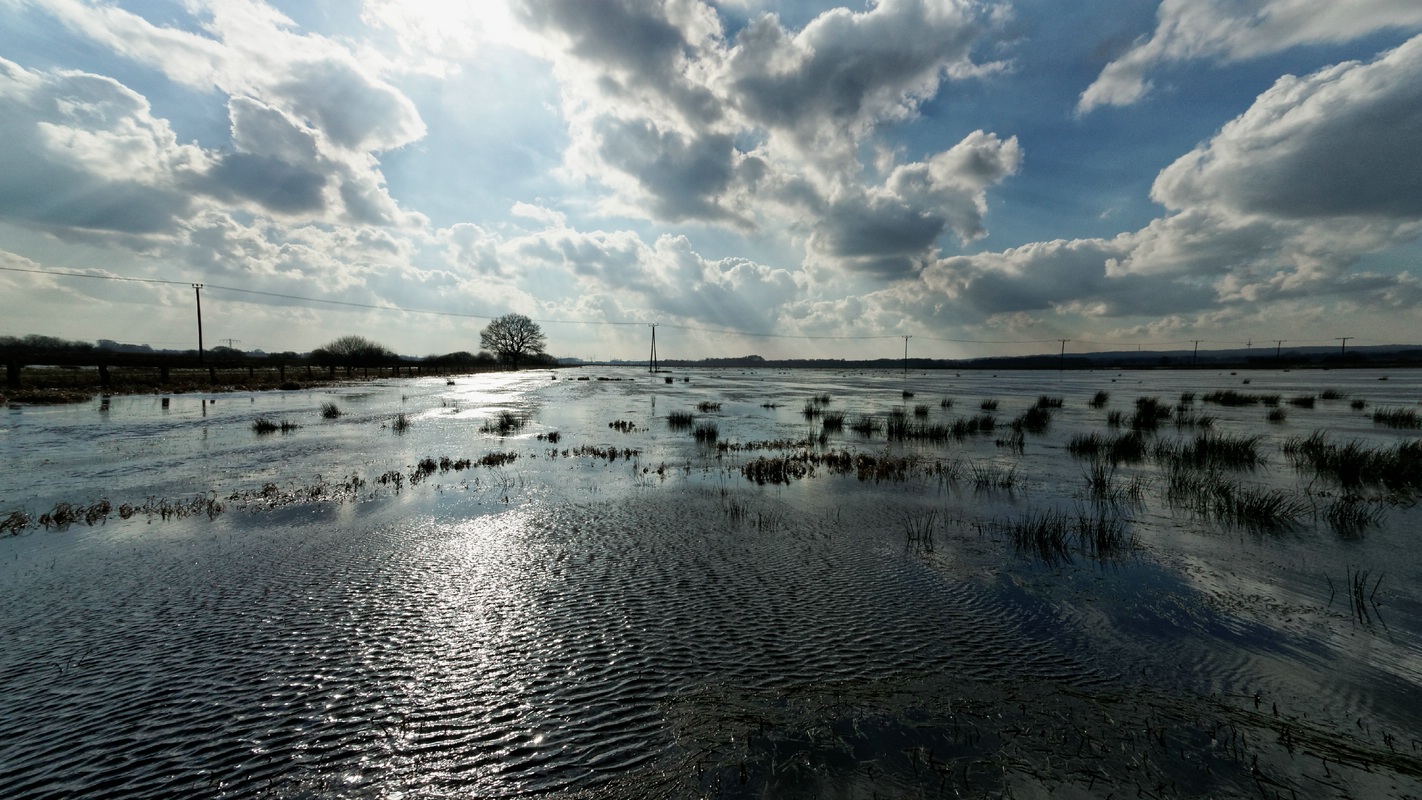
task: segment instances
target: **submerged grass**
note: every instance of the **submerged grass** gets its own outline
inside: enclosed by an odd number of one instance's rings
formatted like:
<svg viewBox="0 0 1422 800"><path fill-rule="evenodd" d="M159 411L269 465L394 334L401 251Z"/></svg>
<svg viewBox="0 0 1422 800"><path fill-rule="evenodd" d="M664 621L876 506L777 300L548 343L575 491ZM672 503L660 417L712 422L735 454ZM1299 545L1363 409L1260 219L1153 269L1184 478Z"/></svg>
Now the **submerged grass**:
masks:
<svg viewBox="0 0 1422 800"><path fill-rule="evenodd" d="M1110 396L1109 392L1102 390L1096 392L1088 403L1089 407L1097 409L1104 408L1109 401Z"/></svg>
<svg viewBox="0 0 1422 800"><path fill-rule="evenodd" d="M696 424L693 430L693 436L697 442L709 444L714 444L717 440L719 436L719 429L717 423L713 421L707 420Z"/></svg>
<svg viewBox="0 0 1422 800"><path fill-rule="evenodd" d="M1076 435L1069 441L1068 450L1072 455L1081 458L1104 459L1114 464L1125 463L1138 463L1145 460L1147 452L1146 439L1139 431L1132 431L1127 433L1116 435L1105 435L1094 432Z"/></svg>
<svg viewBox="0 0 1422 800"><path fill-rule="evenodd" d="M496 434L500 436L506 436L517 432L526 426L527 422L526 418L512 411L505 410L500 412L493 418L486 420L480 428L480 432Z"/></svg>
<svg viewBox="0 0 1422 800"><path fill-rule="evenodd" d="M1308 508L1301 500L1280 490L1247 485L1240 481L1227 478L1218 472L1177 468L1167 471L1165 498L1173 506L1189 509L1229 527L1240 527L1260 531L1279 531L1295 526Z"/></svg>
<svg viewBox="0 0 1422 800"><path fill-rule="evenodd" d="M1057 509L1033 513L1014 521L1000 521L997 526L1007 530L1017 551L1051 564L1072 562L1075 552L1095 560L1105 560L1119 556L1136 546L1136 537L1125 519L1107 509L1098 508L1091 511L1082 510L1073 515Z"/></svg>
<svg viewBox="0 0 1422 800"><path fill-rule="evenodd" d="M1163 440L1155 442L1151 449L1152 457L1167 469L1194 469L1217 470L1222 469L1251 470L1264 465L1266 460L1258 448L1263 439L1261 435L1243 436L1220 434L1201 434L1190 440Z"/></svg>
<svg viewBox="0 0 1422 800"><path fill-rule="evenodd" d="M322 404L321 409L321 416L326 419L336 419L342 416L342 412L335 402L327 402Z"/></svg>
<svg viewBox="0 0 1422 800"><path fill-rule="evenodd" d="M673 430L688 430L695 424L695 416L689 412L678 412L670 412L667 417L668 426Z"/></svg>
<svg viewBox="0 0 1422 800"><path fill-rule="evenodd" d="M1372 419L1374 423L1397 429L1417 429L1422 428L1422 417L1415 409L1407 408L1380 408L1373 412Z"/></svg>
<svg viewBox="0 0 1422 800"><path fill-rule="evenodd" d="M254 432L261 434L267 434L279 431L283 433L289 433L301 428L299 424L289 420L284 419L279 422L275 422L267 418L263 417L255 420L251 426Z"/></svg>
<svg viewBox="0 0 1422 800"><path fill-rule="evenodd" d="M1356 441L1334 443L1320 430L1307 437L1292 437L1283 444L1283 452L1296 468L1336 482L1346 490L1374 486L1401 493L1414 493L1422 489L1422 440L1407 441L1390 448L1383 446L1368 446Z"/></svg>

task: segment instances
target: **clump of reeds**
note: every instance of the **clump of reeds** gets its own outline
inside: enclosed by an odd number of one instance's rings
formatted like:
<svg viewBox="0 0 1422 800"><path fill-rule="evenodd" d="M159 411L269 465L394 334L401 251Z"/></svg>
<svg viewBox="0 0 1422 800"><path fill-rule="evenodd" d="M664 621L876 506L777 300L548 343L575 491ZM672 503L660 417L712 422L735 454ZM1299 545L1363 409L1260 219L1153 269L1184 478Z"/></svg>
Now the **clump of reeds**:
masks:
<svg viewBox="0 0 1422 800"><path fill-rule="evenodd" d="M1062 408L1064 404L1064 398L1057 396L1042 395L1037 398L1034 408L1043 409L1047 409Z"/></svg>
<svg viewBox="0 0 1422 800"><path fill-rule="evenodd" d="M886 424L886 437L892 441L922 441L936 443L943 443L954 437L953 430L950 426L939 424L933 424L920 422L912 423L902 414L895 415L891 413Z"/></svg>
<svg viewBox="0 0 1422 800"><path fill-rule="evenodd" d="M780 407L778 403L772 402L769 402L761 404L761 408L774 410Z"/></svg>
<svg viewBox="0 0 1422 800"><path fill-rule="evenodd" d="M1099 503L1107 503L1118 506L1139 505L1143 503L1146 490L1149 484L1148 479L1141 475L1134 475L1123 484L1117 481L1117 464L1105 458L1095 458L1084 474L1089 499Z"/></svg>
<svg viewBox="0 0 1422 800"><path fill-rule="evenodd" d="M512 411L505 410L498 413L495 417L484 422L480 430L484 433L492 433L501 436L506 436L519 431L527 424L526 418Z"/></svg>
<svg viewBox="0 0 1422 800"><path fill-rule="evenodd" d="M668 426L673 430L686 430L692 428L695 422L695 416L689 412L679 412L671 412L667 417Z"/></svg>
<svg viewBox="0 0 1422 800"><path fill-rule="evenodd" d="M1110 395L1105 390L1096 392L1088 403L1089 407L1096 409L1104 408L1109 401Z"/></svg>
<svg viewBox="0 0 1422 800"><path fill-rule="evenodd" d="M807 401L803 407L801 412L806 420L813 420L821 416L824 412L822 406L812 401Z"/></svg>
<svg viewBox="0 0 1422 800"><path fill-rule="evenodd" d="M701 412L706 413L720 410L721 406L721 402L703 401L696 406Z"/></svg>
<svg viewBox="0 0 1422 800"><path fill-rule="evenodd" d="M343 413L334 402L327 402L322 404L321 409L321 416L326 419L338 419Z"/></svg>
<svg viewBox="0 0 1422 800"><path fill-rule="evenodd" d="M940 400L939 404L940 408L945 409L949 409L953 407L954 402L952 398L945 397Z"/></svg>
<svg viewBox="0 0 1422 800"><path fill-rule="evenodd" d="M1280 407L1276 407L1270 409L1266 414L1266 421L1273 423L1282 423L1286 421L1288 415L1286 410Z"/></svg>
<svg viewBox="0 0 1422 800"><path fill-rule="evenodd" d="M1256 394L1245 393L1232 390L1220 390L1207 393L1202 398L1204 402L1228 406L1235 406L1256 405L1260 403L1260 396Z"/></svg>
<svg viewBox="0 0 1422 800"><path fill-rule="evenodd" d="M975 488L980 490L1001 489L1014 489L1018 480L1015 466L1003 467L994 463L982 463L974 462L969 467L970 476Z"/></svg>
<svg viewBox="0 0 1422 800"><path fill-rule="evenodd" d="M1338 534L1347 537L1355 537L1362 534L1367 528L1380 524L1384 516L1384 512L1381 506L1354 494L1347 494L1332 500L1324 510L1323 517Z"/></svg>
<svg viewBox="0 0 1422 800"><path fill-rule="evenodd" d="M289 420L283 419L278 423L264 417L253 421L252 428L257 434L267 434L279 431L283 433L289 433L300 428L299 424Z"/></svg>
<svg viewBox="0 0 1422 800"><path fill-rule="evenodd" d="M832 396L828 393L820 393L811 398L810 402L818 406L825 407L829 406L832 401Z"/></svg>
<svg viewBox="0 0 1422 800"><path fill-rule="evenodd" d="M838 432L842 431L845 421L845 413L841 411L826 411L822 417L822 430L826 432Z"/></svg>
<svg viewBox="0 0 1422 800"><path fill-rule="evenodd" d="M868 437L872 436L883 429L879 422L875 417L866 414L857 416L849 425L851 431L862 436Z"/></svg>
<svg viewBox="0 0 1422 800"><path fill-rule="evenodd" d="M489 467L499 467L504 466L517 460L518 456L517 452L490 452L481 457L477 462L480 466Z"/></svg>
<svg viewBox="0 0 1422 800"><path fill-rule="evenodd" d="M1172 469L1167 474L1166 500L1174 505L1191 509L1202 515L1226 524L1267 531L1284 529L1295 525L1306 510L1306 506L1300 500L1279 490L1250 486L1226 478L1218 472L1187 469Z"/></svg>
<svg viewBox="0 0 1422 800"><path fill-rule="evenodd" d="M929 416L930 408L927 404L916 404L914 407L914 416L918 418L925 418Z"/></svg>
<svg viewBox="0 0 1422 800"><path fill-rule="evenodd" d="M771 457L762 456L742 465L741 471L743 476L759 485L788 485L793 481L812 475L814 466L806 452L798 455Z"/></svg>
<svg viewBox="0 0 1422 800"><path fill-rule="evenodd" d="M1170 418L1174 408L1170 405L1162 402L1157 397L1138 397L1135 402L1136 410L1130 418L1130 427L1136 431L1152 431L1157 430L1161 422Z"/></svg>
<svg viewBox="0 0 1422 800"><path fill-rule="evenodd" d="M1157 441L1152 449L1152 456L1168 469L1239 469L1250 470L1265 464L1265 460L1259 451L1262 435L1240 436L1221 434L1201 434L1190 440Z"/></svg>
<svg viewBox="0 0 1422 800"><path fill-rule="evenodd" d="M608 428L624 433L631 433L637 431L638 429L635 423L627 420L614 420L608 424Z"/></svg>
<svg viewBox="0 0 1422 800"><path fill-rule="evenodd" d="M1118 435L1104 435L1093 432L1086 434L1077 434L1069 441L1068 450L1072 455L1082 458L1101 458L1113 463L1139 463L1146 458L1146 441L1139 431L1132 431Z"/></svg>
<svg viewBox="0 0 1422 800"><path fill-rule="evenodd" d="M1179 401L1179 405L1184 406L1189 406L1193 404L1196 397L1196 393L1192 391L1186 391L1181 394Z"/></svg>
<svg viewBox="0 0 1422 800"><path fill-rule="evenodd" d="M902 391L902 399L910 399L916 396L914 392L906 389Z"/></svg>
<svg viewBox="0 0 1422 800"><path fill-rule="evenodd" d="M408 430L411 424L405 413L401 412L396 417L390 424L390 428L397 434L403 434Z"/></svg>
<svg viewBox="0 0 1422 800"><path fill-rule="evenodd" d="M1200 428L1207 429L1212 428L1218 418L1212 415L1194 411L1189 408L1181 408L1174 416L1174 424L1178 431L1188 428Z"/></svg>
<svg viewBox="0 0 1422 800"><path fill-rule="evenodd" d="M1274 407L1278 406L1282 399L1282 396L1278 394L1262 394L1258 396L1261 403L1267 407Z"/></svg>
<svg viewBox="0 0 1422 800"><path fill-rule="evenodd" d="M1103 560L1117 556L1134 546L1136 539L1126 521L1117 514L1099 508L1092 512L1080 511L1074 516L1056 509L1038 513L1032 513L1019 520L997 524L1007 529L1018 552L1036 557L1047 563L1072 562L1074 549L1092 559Z"/></svg>
<svg viewBox="0 0 1422 800"><path fill-rule="evenodd" d="M1422 439L1402 443L1393 448L1366 446L1354 440L1340 445L1332 442L1322 432L1316 431L1307 438L1292 437L1283 444L1283 453L1299 468L1336 481L1345 488L1352 489L1367 486L1381 486L1396 492L1422 490Z"/></svg>
<svg viewBox="0 0 1422 800"><path fill-rule="evenodd" d="M1415 409L1407 408L1380 408L1373 411L1372 418L1374 423L1397 429L1415 429L1422 428L1422 418Z"/></svg>
<svg viewBox="0 0 1422 800"><path fill-rule="evenodd" d="M693 430L693 436L697 442L709 444L714 444L719 436L719 431L717 423L711 420L707 420L696 424Z"/></svg>
<svg viewBox="0 0 1422 800"><path fill-rule="evenodd" d="M561 436L560 432L555 430L538 434L536 438L542 441L546 441L553 444L557 444L561 440Z"/></svg>
<svg viewBox="0 0 1422 800"><path fill-rule="evenodd" d="M1305 408L1310 409L1315 408L1317 398L1313 395L1300 395L1290 398L1287 402L1291 405L1300 408Z"/></svg>
<svg viewBox="0 0 1422 800"><path fill-rule="evenodd" d="M1019 428L1014 427L1011 433L1006 437L998 437L994 442L996 447L1007 449L1017 453L1023 453L1025 450L1025 433Z"/></svg>
<svg viewBox="0 0 1422 800"><path fill-rule="evenodd" d="M1320 398L1324 400L1337 400L1344 399L1348 396L1339 390L1331 389L1325 389L1320 394Z"/></svg>
<svg viewBox="0 0 1422 800"><path fill-rule="evenodd" d="M1117 410L1108 412L1106 423L1107 422L1108 427L1115 428L1123 427L1124 419L1124 412Z"/></svg>
<svg viewBox="0 0 1422 800"><path fill-rule="evenodd" d="M933 510L919 513L906 513L904 519L907 544L909 548L931 553L934 549L933 534L937 521L937 512Z"/></svg>
<svg viewBox="0 0 1422 800"><path fill-rule="evenodd" d="M1042 434L1049 428L1052 416L1048 406L1043 406L1039 404L1031 407L1012 421L1011 426L1013 430L1036 434Z"/></svg>
<svg viewBox="0 0 1422 800"><path fill-rule="evenodd" d="M1350 408L1357 411L1360 411L1365 409L1367 405L1366 401L1362 399L1355 399L1350 402Z"/></svg>
<svg viewBox="0 0 1422 800"><path fill-rule="evenodd" d="M992 433L996 427L996 418L991 414L983 414L973 417L956 419L949 428L950 434L954 439L961 440L971 435L986 434Z"/></svg>
<svg viewBox="0 0 1422 800"><path fill-rule="evenodd" d="M33 519L31 515L21 510L13 510L0 521L0 536L17 536L32 525Z"/></svg>
<svg viewBox="0 0 1422 800"><path fill-rule="evenodd" d="M1000 405L998 400L989 398L981 401L980 406L980 410L987 412L996 411Z"/></svg>

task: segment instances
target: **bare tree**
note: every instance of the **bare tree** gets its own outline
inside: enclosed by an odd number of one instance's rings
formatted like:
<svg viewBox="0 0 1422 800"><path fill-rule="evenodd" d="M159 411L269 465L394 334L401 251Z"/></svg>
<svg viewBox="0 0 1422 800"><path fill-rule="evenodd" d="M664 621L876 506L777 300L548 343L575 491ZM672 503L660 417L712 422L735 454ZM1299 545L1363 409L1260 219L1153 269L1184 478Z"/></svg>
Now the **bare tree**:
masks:
<svg viewBox="0 0 1422 800"><path fill-rule="evenodd" d="M312 352L311 356L316 363L331 367L344 367L349 377L355 367L383 366L394 362L397 358L394 352L372 341L357 335L343 336Z"/></svg>
<svg viewBox="0 0 1422 800"><path fill-rule="evenodd" d="M495 319L481 332L480 339L481 348L495 353L500 360L510 364L513 369L517 369L519 361L529 356L543 354L547 342L539 326L526 316L513 313Z"/></svg>

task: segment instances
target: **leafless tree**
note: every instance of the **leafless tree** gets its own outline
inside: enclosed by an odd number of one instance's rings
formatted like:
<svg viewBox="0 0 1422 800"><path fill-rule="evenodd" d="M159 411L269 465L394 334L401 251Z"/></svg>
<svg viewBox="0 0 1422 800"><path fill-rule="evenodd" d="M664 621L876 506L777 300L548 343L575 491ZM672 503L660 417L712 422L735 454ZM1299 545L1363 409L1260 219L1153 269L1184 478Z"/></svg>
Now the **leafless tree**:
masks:
<svg viewBox="0 0 1422 800"><path fill-rule="evenodd" d="M527 357L544 353L546 340L541 328L525 315L510 313L494 320L481 332L480 343L481 348L495 353L501 361L509 364L513 369L517 369L519 361Z"/></svg>

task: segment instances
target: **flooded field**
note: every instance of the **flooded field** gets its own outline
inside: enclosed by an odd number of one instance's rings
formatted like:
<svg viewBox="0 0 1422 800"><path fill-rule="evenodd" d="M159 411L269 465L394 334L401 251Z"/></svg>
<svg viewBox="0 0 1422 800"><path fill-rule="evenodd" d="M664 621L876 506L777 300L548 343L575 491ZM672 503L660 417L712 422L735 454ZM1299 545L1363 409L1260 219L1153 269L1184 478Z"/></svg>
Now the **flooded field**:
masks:
<svg viewBox="0 0 1422 800"><path fill-rule="evenodd" d="M870 373L590 368L382 382L327 391L116 397L79 406L0 408L0 783L6 797L846 797L1414 797L1422 795L1422 453L1422 375L1363 371Z"/></svg>

